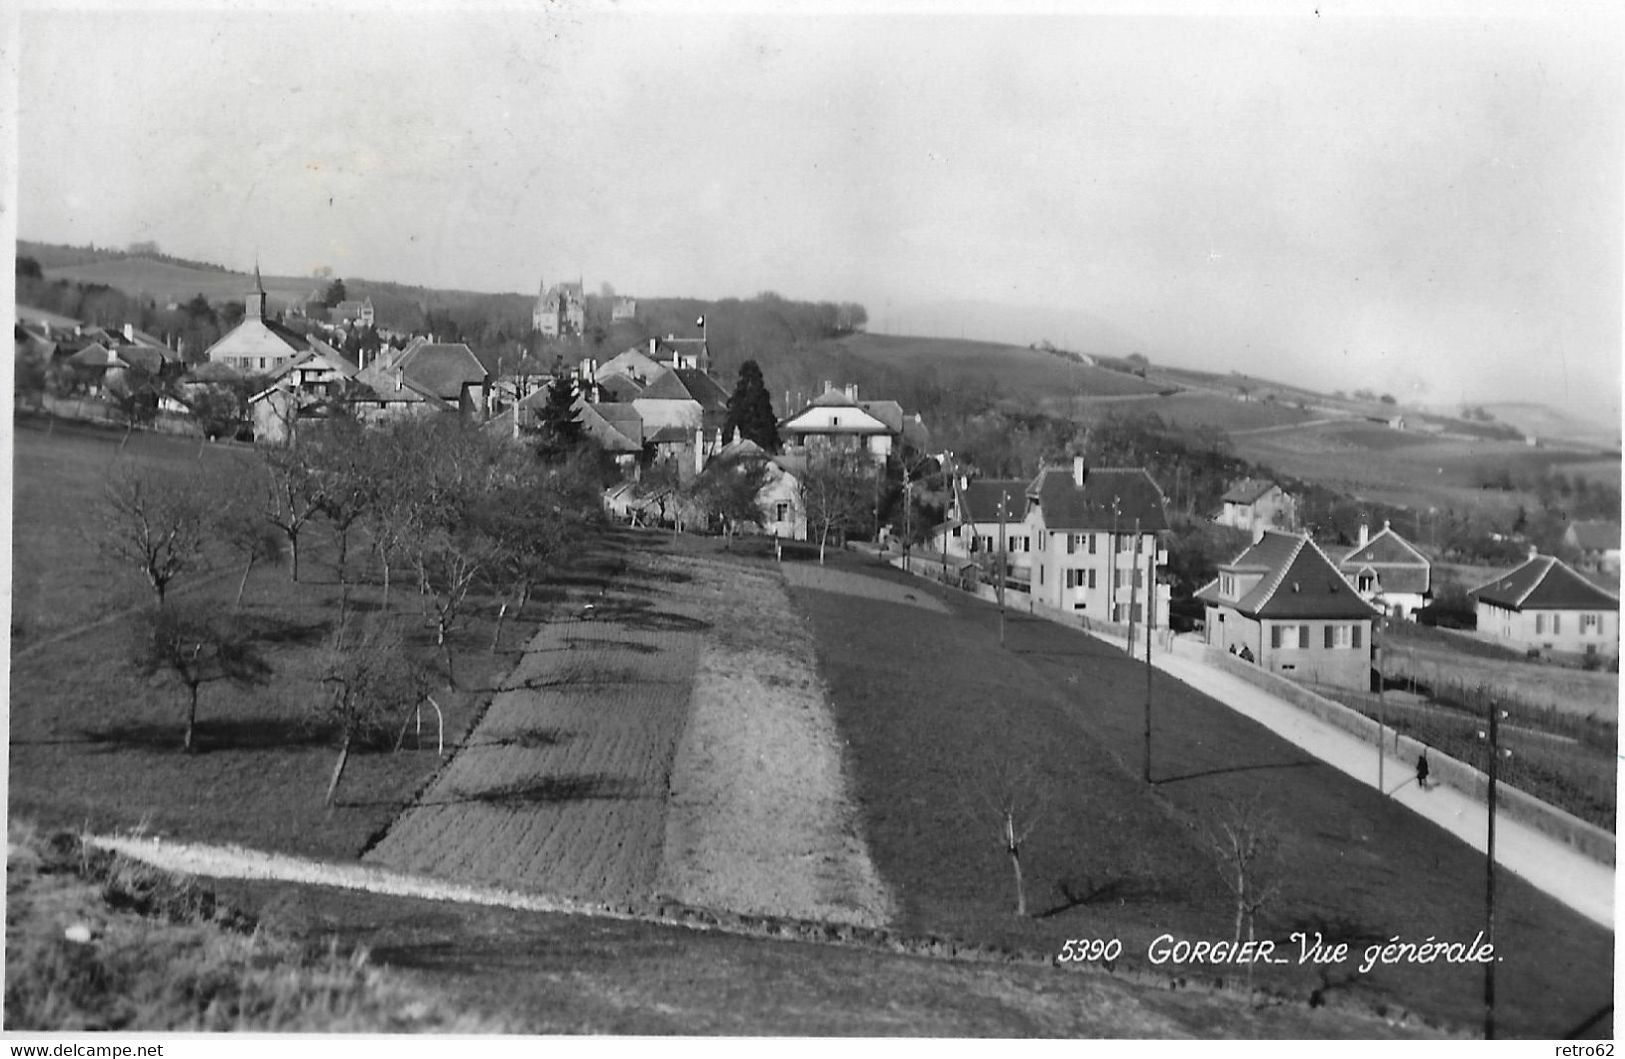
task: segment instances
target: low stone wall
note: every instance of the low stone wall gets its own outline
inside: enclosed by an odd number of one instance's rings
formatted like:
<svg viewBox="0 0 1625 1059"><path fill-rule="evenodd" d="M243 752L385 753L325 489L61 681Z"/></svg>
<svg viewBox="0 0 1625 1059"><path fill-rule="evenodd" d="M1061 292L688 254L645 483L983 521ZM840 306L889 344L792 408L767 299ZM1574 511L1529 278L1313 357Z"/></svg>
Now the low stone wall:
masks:
<svg viewBox="0 0 1625 1059"><path fill-rule="evenodd" d="M1378 738L1379 724L1355 710L1321 696L1290 681L1213 648L1205 648L1204 660L1207 665L1235 676L1374 746ZM1497 783L1498 811L1561 841L1603 864L1615 864L1615 835L1504 783ZM1488 777L1483 772L1433 749L1428 749L1431 778L1459 790L1482 804L1487 803ZM1413 764L1425 745L1386 726L1382 730L1384 750Z"/></svg>

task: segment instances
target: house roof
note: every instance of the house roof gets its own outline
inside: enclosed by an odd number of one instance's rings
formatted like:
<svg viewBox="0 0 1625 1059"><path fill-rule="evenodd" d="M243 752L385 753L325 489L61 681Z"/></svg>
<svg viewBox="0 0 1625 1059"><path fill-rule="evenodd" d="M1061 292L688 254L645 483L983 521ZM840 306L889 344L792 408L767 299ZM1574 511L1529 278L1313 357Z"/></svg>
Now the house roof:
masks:
<svg viewBox="0 0 1625 1059"><path fill-rule="evenodd" d="M65 359L68 363L78 367L95 368L118 367L127 366L114 351L105 347L97 342L92 342Z"/></svg>
<svg viewBox="0 0 1625 1059"><path fill-rule="evenodd" d="M692 440L694 435L692 430L686 426L678 424L673 424L660 427L646 437L646 442L656 444L674 444L687 442Z"/></svg>
<svg viewBox="0 0 1625 1059"><path fill-rule="evenodd" d="M169 358L165 356L166 351L161 347L157 348L127 343L118 345L116 352L118 357L127 364L152 374L161 372Z"/></svg>
<svg viewBox="0 0 1625 1059"><path fill-rule="evenodd" d="M1375 576L1382 593L1410 593L1425 594L1431 590L1431 563L1422 553L1386 525L1383 530L1369 539L1365 545L1354 548L1339 563L1339 569L1353 581L1364 571Z"/></svg>
<svg viewBox="0 0 1625 1059"><path fill-rule="evenodd" d="M1519 566L1470 591L1470 598L1514 611L1531 610L1618 610L1618 597L1589 581L1555 557L1534 555Z"/></svg>
<svg viewBox="0 0 1625 1059"><path fill-rule="evenodd" d="M904 427L904 414L901 406L896 401L882 400L878 401L857 401L857 405L882 422L894 434L902 434Z"/></svg>
<svg viewBox="0 0 1625 1059"><path fill-rule="evenodd" d="M355 381L365 386L370 393L356 395L355 400L373 400L385 403L420 403L444 409L453 407L432 389L413 377L396 371L391 363L381 359L373 364L359 370L354 377Z"/></svg>
<svg viewBox="0 0 1625 1059"><path fill-rule="evenodd" d="M1072 467L1053 467L1042 470L1027 488L1026 495L1036 500L1043 514L1044 525L1047 530L1128 530L1138 518L1142 532L1158 532L1168 528L1164 507L1165 499L1160 489L1143 468L1086 468L1083 486L1077 486Z"/></svg>
<svg viewBox="0 0 1625 1059"><path fill-rule="evenodd" d="M701 404L703 411L726 411L729 395L709 374L697 369L675 369L674 373L678 376L691 396Z"/></svg>
<svg viewBox="0 0 1625 1059"><path fill-rule="evenodd" d="M1359 597L1358 593L1308 535L1268 531L1229 563L1220 565L1221 572L1257 572L1263 575L1240 600L1228 600L1218 591L1219 579L1209 582L1194 595L1205 602L1228 607L1254 618L1369 618L1381 615L1379 610Z"/></svg>
<svg viewBox="0 0 1625 1059"><path fill-rule="evenodd" d="M1271 479L1259 479L1247 478L1232 485L1221 498L1222 503L1252 504L1277 486Z"/></svg>
<svg viewBox="0 0 1625 1059"><path fill-rule="evenodd" d="M457 401L465 385L481 385L490 378L485 368L465 343L431 343L422 339L415 339L390 362L390 367L399 369L444 400Z"/></svg>
<svg viewBox="0 0 1625 1059"><path fill-rule="evenodd" d="M1600 551L1619 550L1621 546L1621 526L1617 523L1602 521L1574 521L1568 528L1576 546L1583 551Z"/></svg>
<svg viewBox="0 0 1625 1059"><path fill-rule="evenodd" d="M583 402L578 407L577 421L608 451L641 452L645 439L641 416L631 404L605 402Z"/></svg>
<svg viewBox="0 0 1625 1059"><path fill-rule="evenodd" d="M641 392L636 395L638 399L657 400L677 400L698 401L678 371L668 369L650 381Z"/></svg>
<svg viewBox="0 0 1625 1059"><path fill-rule="evenodd" d="M1027 491L1031 483L1025 480L1013 479L983 479L969 482L963 489L958 489L961 518L965 522L977 522L998 523L1000 498L1007 498L1004 514L1006 523L1021 522L1025 516Z"/></svg>
<svg viewBox="0 0 1625 1059"><path fill-rule="evenodd" d="M645 387L627 375L618 374L600 378L596 382L606 400L620 402L629 402L642 393Z"/></svg>
<svg viewBox="0 0 1625 1059"><path fill-rule="evenodd" d="M272 379L284 377L299 369L316 365L336 372L348 378L354 378L360 370L359 366L342 353L323 343L319 343L296 355L272 373Z"/></svg>

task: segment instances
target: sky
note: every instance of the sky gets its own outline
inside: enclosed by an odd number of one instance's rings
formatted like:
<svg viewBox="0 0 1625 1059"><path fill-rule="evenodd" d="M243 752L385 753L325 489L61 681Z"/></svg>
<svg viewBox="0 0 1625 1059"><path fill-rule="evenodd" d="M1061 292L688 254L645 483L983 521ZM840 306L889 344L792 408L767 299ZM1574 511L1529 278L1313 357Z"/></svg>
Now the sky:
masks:
<svg viewBox="0 0 1625 1059"><path fill-rule="evenodd" d="M1418 402L1534 400L1617 423L1620 397L1625 84L1618 63L1624 21L1611 5L1252 5L1203 16L1190 7L934 4L862 8L804 1L788 15L741 4L562 2L522 8L291 4L98 8L25 0L10 61L18 79L16 235L25 239L114 246L154 239L169 253L278 274L334 274L463 289L528 292L565 278L638 296L747 297L759 291L866 304L872 327L1147 353L1156 362L1254 373L1330 389L1372 388Z"/></svg>

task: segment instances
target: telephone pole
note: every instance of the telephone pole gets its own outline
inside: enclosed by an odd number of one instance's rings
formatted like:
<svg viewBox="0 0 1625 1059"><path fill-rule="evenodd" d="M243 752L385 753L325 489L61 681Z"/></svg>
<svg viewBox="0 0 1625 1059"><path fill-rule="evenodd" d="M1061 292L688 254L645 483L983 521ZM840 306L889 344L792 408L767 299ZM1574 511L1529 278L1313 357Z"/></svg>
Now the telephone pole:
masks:
<svg viewBox="0 0 1625 1059"><path fill-rule="evenodd" d="M1151 782L1151 741L1152 737L1151 720L1153 668L1151 658L1152 647L1151 643L1154 624L1155 592L1154 574L1156 559L1156 550L1154 546L1148 557L1148 610L1145 625L1147 640L1145 652L1145 664L1146 686L1144 717L1144 737L1143 780L1148 786Z"/></svg>
<svg viewBox="0 0 1625 1059"><path fill-rule="evenodd" d="M998 509L1000 533L999 550L996 559L998 566L998 586L997 590L999 610L999 634L1001 647L1005 644L1005 586L1006 536L1005 527L1007 492L1002 492Z"/></svg>

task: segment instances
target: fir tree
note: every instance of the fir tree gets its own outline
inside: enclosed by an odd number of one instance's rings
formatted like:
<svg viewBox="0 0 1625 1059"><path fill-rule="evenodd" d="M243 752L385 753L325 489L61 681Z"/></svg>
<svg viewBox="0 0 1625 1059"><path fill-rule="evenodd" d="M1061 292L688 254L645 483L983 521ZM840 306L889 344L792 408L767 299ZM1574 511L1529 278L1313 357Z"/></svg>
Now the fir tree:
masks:
<svg viewBox="0 0 1625 1059"><path fill-rule="evenodd" d="M724 429L724 442L728 441L737 435L754 442L768 452L777 452L779 448L777 420L760 368L755 360L746 360L740 368L735 389L727 404L727 416Z"/></svg>

